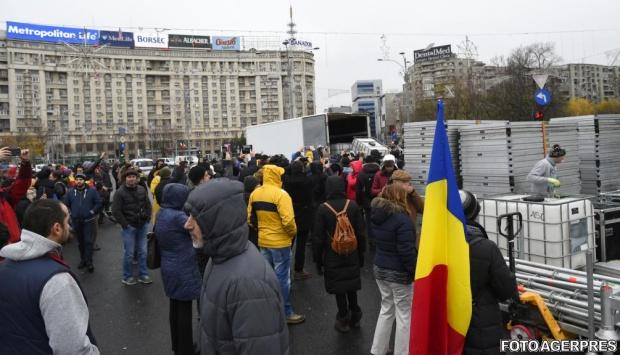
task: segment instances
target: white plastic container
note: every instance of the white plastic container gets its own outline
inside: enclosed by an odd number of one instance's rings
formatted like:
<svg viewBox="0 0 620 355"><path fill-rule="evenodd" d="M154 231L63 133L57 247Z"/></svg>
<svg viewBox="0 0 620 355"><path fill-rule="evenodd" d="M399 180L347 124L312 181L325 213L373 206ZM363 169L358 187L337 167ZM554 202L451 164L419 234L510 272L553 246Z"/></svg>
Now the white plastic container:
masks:
<svg viewBox="0 0 620 355"><path fill-rule="evenodd" d="M503 254L507 256L507 239L499 234L497 225L498 217L506 213L521 212L523 219L523 228L520 234L515 239L515 257L527 260L565 268L578 269L585 267L586 261L585 251L590 248L594 249L594 218L592 202L586 198L576 197L557 199L547 199L543 202L529 202L521 200L528 195L516 195L512 194L480 199L481 210L479 216L478 221L486 230L490 240L494 241L499 247Z"/></svg>

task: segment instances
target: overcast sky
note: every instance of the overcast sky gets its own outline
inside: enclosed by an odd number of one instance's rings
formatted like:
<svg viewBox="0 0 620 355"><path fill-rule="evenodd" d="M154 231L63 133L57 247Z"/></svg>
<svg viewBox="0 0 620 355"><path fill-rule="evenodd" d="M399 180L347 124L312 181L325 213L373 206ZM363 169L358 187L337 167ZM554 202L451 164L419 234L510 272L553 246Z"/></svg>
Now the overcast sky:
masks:
<svg viewBox="0 0 620 355"><path fill-rule="evenodd" d="M289 4L292 4L299 39L311 41L320 50L316 51L316 83L317 113L333 105L350 105L350 94L346 93L328 98L328 89L349 90L355 80L370 79L382 79L385 90L399 90L402 80L399 67L393 63L376 61L383 56L381 34L385 34L390 58L402 61L398 53L404 51L410 60L413 50L424 48L430 43L437 45L450 44L455 53L467 34L478 50L478 59L487 62L496 55L508 55L512 48L538 41L553 41L564 63L586 63L608 64L607 51L620 48L620 0L567 0L545 1L541 0L497 1L470 0L466 1L439 1L299 0L223 0L219 1L179 0L169 1L157 0L55 1L33 0L0 0L0 20L83 27L126 29L141 27L175 29L181 33L192 33L178 29L196 29L193 33L221 34L268 37L285 39L289 14Z"/></svg>

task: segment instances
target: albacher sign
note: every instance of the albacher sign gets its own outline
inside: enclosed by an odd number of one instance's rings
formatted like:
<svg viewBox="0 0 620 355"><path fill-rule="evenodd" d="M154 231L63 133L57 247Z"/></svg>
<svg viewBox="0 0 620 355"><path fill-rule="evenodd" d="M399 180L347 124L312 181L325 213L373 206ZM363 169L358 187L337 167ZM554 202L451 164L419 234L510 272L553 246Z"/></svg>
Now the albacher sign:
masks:
<svg viewBox="0 0 620 355"><path fill-rule="evenodd" d="M420 50L414 51L414 62L422 62L435 60L439 59L450 58L452 55L451 49L451 45L443 45L445 46L434 47L427 50Z"/></svg>
<svg viewBox="0 0 620 355"><path fill-rule="evenodd" d="M99 31L97 30L40 25L7 21L6 24L7 39L14 40L39 41L58 43L64 42L66 43L96 45L99 39Z"/></svg>
<svg viewBox="0 0 620 355"><path fill-rule="evenodd" d="M210 36L183 35L179 34L168 34L168 46L171 47L196 48L212 48Z"/></svg>

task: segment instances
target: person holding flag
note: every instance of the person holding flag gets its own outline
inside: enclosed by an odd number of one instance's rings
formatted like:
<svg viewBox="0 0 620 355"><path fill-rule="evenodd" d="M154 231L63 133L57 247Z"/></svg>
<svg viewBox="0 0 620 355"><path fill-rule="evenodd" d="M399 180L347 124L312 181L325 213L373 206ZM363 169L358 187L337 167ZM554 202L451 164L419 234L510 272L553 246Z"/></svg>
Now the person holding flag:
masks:
<svg viewBox="0 0 620 355"><path fill-rule="evenodd" d="M470 284L469 246L465 237L465 228L466 222L454 172L444 120L444 111L443 102L439 100L437 106L437 121L426 190L422 228L417 263L415 270L414 293L411 319L409 353L423 355L462 354L472 312L472 294Z"/></svg>

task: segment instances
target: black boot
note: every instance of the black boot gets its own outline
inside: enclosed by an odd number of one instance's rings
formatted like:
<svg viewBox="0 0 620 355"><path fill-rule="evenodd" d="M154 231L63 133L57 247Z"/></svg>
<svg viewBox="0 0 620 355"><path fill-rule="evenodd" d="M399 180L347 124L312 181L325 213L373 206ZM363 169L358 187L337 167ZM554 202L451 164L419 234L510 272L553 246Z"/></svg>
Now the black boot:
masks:
<svg viewBox="0 0 620 355"><path fill-rule="evenodd" d="M343 333L349 332L350 330L349 321L350 323L351 313L349 312L343 317L341 317L340 314L337 314L335 325L335 329L340 332Z"/></svg>
<svg viewBox="0 0 620 355"><path fill-rule="evenodd" d="M360 326L360 321L362 317L362 311L360 307L359 306L355 309L351 310L351 318L349 323L351 327L355 328L359 328Z"/></svg>

